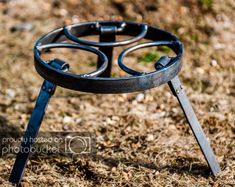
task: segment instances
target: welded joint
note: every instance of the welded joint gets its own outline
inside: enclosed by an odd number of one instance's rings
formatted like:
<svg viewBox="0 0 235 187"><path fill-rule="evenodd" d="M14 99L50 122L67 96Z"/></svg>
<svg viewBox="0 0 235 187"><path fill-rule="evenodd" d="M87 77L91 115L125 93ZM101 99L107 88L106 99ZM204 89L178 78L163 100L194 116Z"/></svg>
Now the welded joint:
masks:
<svg viewBox="0 0 235 187"><path fill-rule="evenodd" d="M99 34L115 34L121 32L123 32L124 28L125 30L126 24L127 23L123 22L119 25L121 26L109 25L101 25L101 24L97 22L95 26L95 29L101 33Z"/></svg>
<svg viewBox="0 0 235 187"><path fill-rule="evenodd" d="M115 26L101 26L99 30L101 35L108 34L113 34L117 33L117 27Z"/></svg>
<svg viewBox="0 0 235 187"><path fill-rule="evenodd" d="M56 58L57 59L50 60L48 63L48 65L52 66L54 68L62 71L67 72L69 68L69 64L61 60ZM51 95L53 95L55 91L56 87L56 85L48 81L44 81L43 85L42 86L42 90L46 92Z"/></svg>
<svg viewBox="0 0 235 187"><path fill-rule="evenodd" d="M167 56L162 56L159 60L155 62L155 66L154 64L156 70L159 70L165 67L171 62L171 58Z"/></svg>

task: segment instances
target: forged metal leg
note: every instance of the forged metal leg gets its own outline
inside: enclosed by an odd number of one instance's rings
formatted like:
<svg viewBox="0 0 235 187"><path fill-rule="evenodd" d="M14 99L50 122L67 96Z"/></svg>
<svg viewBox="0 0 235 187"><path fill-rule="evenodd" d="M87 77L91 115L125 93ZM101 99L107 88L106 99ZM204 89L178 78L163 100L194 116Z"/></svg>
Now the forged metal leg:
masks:
<svg viewBox="0 0 235 187"><path fill-rule="evenodd" d="M220 171L220 167L213 152L205 135L199 123L191 105L182 87L180 80L179 79L177 75L175 78L168 82L168 84L171 89L173 93L177 98L180 104L183 111L196 139L207 162L214 176L218 175Z"/></svg>
<svg viewBox="0 0 235 187"><path fill-rule="evenodd" d="M109 26L101 26L100 29L100 42L112 42L116 40L115 34L116 28L117 27ZM107 56L108 60L108 66L104 72L99 76L101 77L110 77L111 75L112 62L113 52L113 47L100 47L99 50L101 51ZM103 62L99 59L98 58L98 62L97 66L100 67Z"/></svg>
<svg viewBox="0 0 235 187"><path fill-rule="evenodd" d="M35 107L33 111L26 130L21 146L20 151L17 155L17 157L10 176L9 181L15 184L19 184L24 173L24 171L29 155L30 151L29 151L31 147L34 142L34 137L35 139L37 135L43 119L47 105L56 88L56 86L50 82L45 80L41 88Z"/></svg>
<svg viewBox="0 0 235 187"><path fill-rule="evenodd" d="M50 82L45 80L42 85L39 95L37 99L35 107L33 111L30 119L24 136L21 145L19 153L17 155L16 160L10 175L9 181L15 184L19 184L24 173L24 169L25 169L30 152L32 146L36 138L44 116L46 108L52 95L54 94L56 87L56 85ZM67 71L69 67L69 65L62 61L58 59L53 60L48 63L55 68L63 71Z"/></svg>

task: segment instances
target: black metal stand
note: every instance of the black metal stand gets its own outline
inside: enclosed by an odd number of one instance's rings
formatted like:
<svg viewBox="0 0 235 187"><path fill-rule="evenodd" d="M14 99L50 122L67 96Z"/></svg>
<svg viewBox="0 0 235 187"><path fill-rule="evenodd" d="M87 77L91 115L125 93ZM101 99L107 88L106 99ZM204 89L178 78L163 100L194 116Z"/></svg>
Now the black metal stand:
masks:
<svg viewBox="0 0 235 187"><path fill-rule="evenodd" d="M39 39L35 45L34 52L36 70L45 80L40 91L38 98L27 128L20 150L27 148L29 151L33 144L33 140L37 135L48 103L55 90L57 85L70 89L94 93L123 93L146 90L167 83L173 93L177 98L196 139L207 162L214 176L217 176L220 171L219 165L212 150L183 89L177 74L178 74L182 66L181 61L183 50L183 46L177 37L165 31L143 24L124 22L105 21L103 22L94 22L82 23L66 27L53 31ZM51 48L55 48L62 47L72 48L89 51L98 55L98 61L97 70L90 73L79 75L75 75L68 72L68 65L64 62L58 59L54 59L48 63L40 58L40 54ZM164 46L170 47L175 52L176 56L171 58L166 56L161 57L155 64L156 71L148 73L136 71L128 67L123 63L123 59L128 53L145 47L158 46ZM120 68L132 76L117 78L110 78L112 65L112 55L114 47L126 45L134 42L142 38L152 40L152 42L142 43L138 45L127 48L118 56L118 63ZM23 151L18 153L9 181L16 184L20 183L30 152ZM90 35L96 35L100 35L100 41L96 42L88 41L80 39L80 37ZM116 35L128 35L134 37L124 41L116 41ZM67 38L79 44L69 43L59 43ZM89 46L100 47L98 50Z"/></svg>

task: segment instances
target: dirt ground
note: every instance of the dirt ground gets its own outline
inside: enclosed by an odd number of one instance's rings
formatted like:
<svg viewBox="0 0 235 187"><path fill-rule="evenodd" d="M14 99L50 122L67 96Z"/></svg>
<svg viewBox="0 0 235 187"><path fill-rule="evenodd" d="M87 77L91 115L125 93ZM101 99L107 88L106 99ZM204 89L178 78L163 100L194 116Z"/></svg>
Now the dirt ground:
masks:
<svg viewBox="0 0 235 187"><path fill-rule="evenodd" d="M41 84L43 80L34 70L32 46L39 37L55 28L82 21L105 20L122 20L144 22L169 31L177 35L185 45L185 51L183 61L184 65L179 75L192 104L221 166L222 171L219 177L214 178L209 173L207 165L178 104L166 85L140 93L121 94L113 95L89 94L58 88L48 107L46 115L41 128L42 131L67 131L90 132L96 136L97 152L95 156L77 157L52 157L48 156L44 158L33 156L28 163L22 185L26 187L31 186L141 186L235 186L235 55L234 51L235 41L235 2L231 0L201 0L197 1L181 0L177 1L161 0L69 0L65 1L53 0L46 1L4 0L0 2L0 54L1 58L0 71L0 132L11 131L24 131L31 113ZM75 72L86 72L94 68L95 57L91 57L84 52L78 52L82 62L76 62L78 56L68 51L57 51L57 55L66 56ZM8 179L15 157L0 157L0 186L11 186ZM129 58L132 67L151 69L153 64L138 63L141 54L136 53ZM116 76L123 75L115 64ZM122 49L117 49L114 54L115 58Z"/></svg>

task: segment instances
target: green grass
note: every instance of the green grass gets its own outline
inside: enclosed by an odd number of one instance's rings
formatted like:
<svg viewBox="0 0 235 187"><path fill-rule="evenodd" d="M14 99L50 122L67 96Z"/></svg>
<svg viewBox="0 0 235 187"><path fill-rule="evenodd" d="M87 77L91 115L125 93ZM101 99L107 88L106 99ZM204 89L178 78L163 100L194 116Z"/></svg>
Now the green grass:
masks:
<svg viewBox="0 0 235 187"><path fill-rule="evenodd" d="M191 39L196 42L199 40L199 37L197 33L192 33L191 35Z"/></svg>
<svg viewBox="0 0 235 187"><path fill-rule="evenodd" d="M97 62L93 61L89 61L88 64L90 67L95 67L97 64Z"/></svg>
<svg viewBox="0 0 235 187"><path fill-rule="evenodd" d="M150 63L155 61L159 59L160 57L159 53L155 51L151 51L146 53L142 56L138 57L138 62L146 64L146 63Z"/></svg>
<svg viewBox="0 0 235 187"><path fill-rule="evenodd" d="M210 9L212 8L213 0L200 0L200 2L203 8Z"/></svg>
<svg viewBox="0 0 235 187"><path fill-rule="evenodd" d="M160 46L158 47L159 51L166 53L170 53L171 51L171 49L169 47L165 46Z"/></svg>

